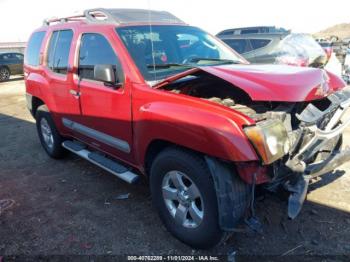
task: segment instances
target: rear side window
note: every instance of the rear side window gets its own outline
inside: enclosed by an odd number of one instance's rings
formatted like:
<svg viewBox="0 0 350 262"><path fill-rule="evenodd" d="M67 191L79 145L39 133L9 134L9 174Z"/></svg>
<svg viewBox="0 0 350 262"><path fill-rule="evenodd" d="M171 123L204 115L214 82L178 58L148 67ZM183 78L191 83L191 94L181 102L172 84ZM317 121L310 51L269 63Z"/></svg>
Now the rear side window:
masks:
<svg viewBox="0 0 350 262"><path fill-rule="evenodd" d="M247 40L243 39L224 39L223 41L227 44L237 52L240 54L242 54L251 51L250 45L249 44Z"/></svg>
<svg viewBox="0 0 350 262"><path fill-rule="evenodd" d="M23 55L21 54L15 54L15 57L19 60L23 60Z"/></svg>
<svg viewBox="0 0 350 262"><path fill-rule="evenodd" d="M255 34L259 33L259 30L257 29L244 29L246 30L241 30L241 34Z"/></svg>
<svg viewBox="0 0 350 262"><path fill-rule="evenodd" d="M26 64L33 66L38 66L39 64L39 55L41 46L46 32L42 32L44 31L40 32L37 32L33 34L28 43L26 51Z"/></svg>
<svg viewBox="0 0 350 262"><path fill-rule="evenodd" d="M249 40L253 49L253 50L261 48L266 46L272 41L268 39L251 39Z"/></svg>
<svg viewBox="0 0 350 262"><path fill-rule="evenodd" d="M60 31L54 31L51 37L48 50L47 57L47 64L50 69L54 72L61 74L65 74L67 73L70 48L72 40L73 34L72 30L62 30Z"/></svg>
<svg viewBox="0 0 350 262"><path fill-rule="evenodd" d="M123 76L120 64L118 59L109 42L103 35L95 33L87 33L82 35L81 44L79 54L79 66L78 70L79 76L83 79L87 79L94 80L94 65L113 65L114 70L116 75L117 82L123 82Z"/></svg>

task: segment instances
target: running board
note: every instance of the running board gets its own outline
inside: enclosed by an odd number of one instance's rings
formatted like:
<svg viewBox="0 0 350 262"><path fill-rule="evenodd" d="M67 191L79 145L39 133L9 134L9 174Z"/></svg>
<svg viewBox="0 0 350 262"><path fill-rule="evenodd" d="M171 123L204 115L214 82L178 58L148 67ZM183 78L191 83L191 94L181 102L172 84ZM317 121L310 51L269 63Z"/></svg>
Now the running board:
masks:
<svg viewBox="0 0 350 262"><path fill-rule="evenodd" d="M103 156L103 155L87 150L85 145L68 140L62 143L62 146L71 152L74 153L83 158L100 167L116 176L121 179L131 184L135 183L138 179L139 176L132 172L126 167L122 165L117 162Z"/></svg>

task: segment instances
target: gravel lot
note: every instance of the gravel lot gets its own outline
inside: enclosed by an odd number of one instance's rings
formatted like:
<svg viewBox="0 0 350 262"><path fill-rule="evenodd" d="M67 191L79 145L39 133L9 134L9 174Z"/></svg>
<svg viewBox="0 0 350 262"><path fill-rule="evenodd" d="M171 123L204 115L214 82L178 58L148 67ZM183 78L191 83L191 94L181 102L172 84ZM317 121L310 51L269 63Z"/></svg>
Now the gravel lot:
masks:
<svg viewBox="0 0 350 262"><path fill-rule="evenodd" d="M291 222L286 215L286 204L275 196L265 195L257 203L258 216L264 224L264 232L260 234L251 232L242 225L239 232L222 245L212 250L195 251L175 239L165 230L151 204L147 181L143 181L140 185L129 185L84 160L72 155L61 161L51 159L46 155L39 142L34 121L26 108L24 93L24 82L21 78L0 84L0 199L10 199L14 201L13 205L0 213L0 255L111 255L123 255L127 254L150 255L170 254L187 255L225 255L234 248L239 255L267 255L280 256L284 254L295 255L350 255L350 164L343 165L339 170L332 174L328 174L311 186L307 201L300 216ZM117 200L117 195L130 193L129 199ZM345 138L346 143L350 142L348 132Z"/></svg>

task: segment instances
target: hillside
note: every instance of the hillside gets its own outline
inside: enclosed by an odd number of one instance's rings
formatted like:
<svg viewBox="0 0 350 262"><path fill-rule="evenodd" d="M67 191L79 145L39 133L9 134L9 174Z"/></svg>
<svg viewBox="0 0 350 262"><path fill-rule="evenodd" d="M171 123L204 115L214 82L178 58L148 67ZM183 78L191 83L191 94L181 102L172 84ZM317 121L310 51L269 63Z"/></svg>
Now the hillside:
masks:
<svg viewBox="0 0 350 262"><path fill-rule="evenodd" d="M314 36L319 37L325 37L336 36L340 38L340 39L349 38L350 36L350 23L341 23L343 24L338 24L334 26L328 28L319 32L314 34Z"/></svg>

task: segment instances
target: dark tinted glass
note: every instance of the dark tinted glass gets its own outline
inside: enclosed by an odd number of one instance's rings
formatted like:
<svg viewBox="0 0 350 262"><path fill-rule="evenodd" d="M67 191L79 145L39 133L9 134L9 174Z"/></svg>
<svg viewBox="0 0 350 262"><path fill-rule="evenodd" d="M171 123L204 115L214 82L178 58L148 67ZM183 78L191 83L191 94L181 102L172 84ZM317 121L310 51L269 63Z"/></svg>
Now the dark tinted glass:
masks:
<svg viewBox="0 0 350 262"><path fill-rule="evenodd" d="M54 56L55 46L57 46L58 32L58 31L54 32L53 33L50 40L49 47L47 53L47 64L50 69L53 70L54 66Z"/></svg>
<svg viewBox="0 0 350 262"><path fill-rule="evenodd" d="M330 43L324 42L320 42L322 43L319 43L321 47L332 47L332 44Z"/></svg>
<svg viewBox="0 0 350 262"><path fill-rule="evenodd" d="M53 71L57 73L64 74L68 73L67 72L69 55L71 43L72 42L73 32L70 30L64 30L60 31L54 31L50 40L50 43L48 51L48 67Z"/></svg>
<svg viewBox="0 0 350 262"><path fill-rule="evenodd" d="M234 30L230 30L232 31L227 31L221 32L217 35L230 35L234 34Z"/></svg>
<svg viewBox="0 0 350 262"><path fill-rule="evenodd" d="M246 30L241 30L241 34L250 34L259 33L259 30L257 29L244 29Z"/></svg>
<svg viewBox="0 0 350 262"><path fill-rule="evenodd" d="M8 54L4 54L0 56L1 60L7 61L11 59L10 58Z"/></svg>
<svg viewBox="0 0 350 262"><path fill-rule="evenodd" d="M251 47L252 45L253 50L256 49L264 47L268 45L271 41L272 40L264 39L250 39Z"/></svg>
<svg viewBox="0 0 350 262"><path fill-rule="evenodd" d="M244 39L224 39L222 40L237 52L240 54L246 53L246 52L250 51L250 47L248 42Z"/></svg>
<svg viewBox="0 0 350 262"><path fill-rule="evenodd" d="M26 53L26 64L30 64L29 65L35 66L39 65L39 56L41 45L45 35L45 32L37 32L35 33L34 33L28 43Z"/></svg>
<svg viewBox="0 0 350 262"><path fill-rule="evenodd" d="M105 37L99 34L92 33L88 33L83 35L82 37L79 55L79 74L81 78L94 80L94 65L113 65L116 73L116 78L119 82L123 82L123 77L121 72L121 68L117 57L114 52L111 46Z"/></svg>
<svg viewBox="0 0 350 262"><path fill-rule="evenodd" d="M22 61L23 59L23 55L21 54L16 53L15 56L17 59L17 60Z"/></svg>

